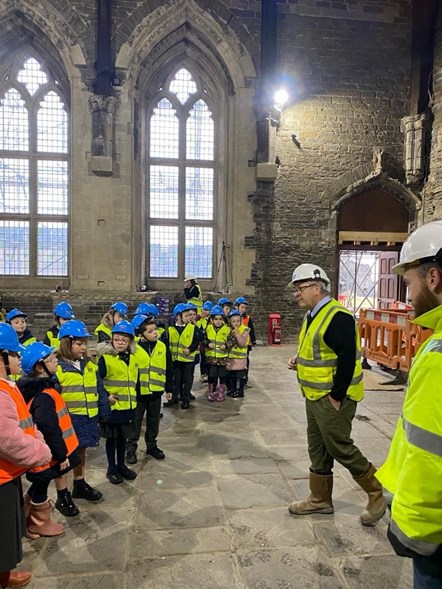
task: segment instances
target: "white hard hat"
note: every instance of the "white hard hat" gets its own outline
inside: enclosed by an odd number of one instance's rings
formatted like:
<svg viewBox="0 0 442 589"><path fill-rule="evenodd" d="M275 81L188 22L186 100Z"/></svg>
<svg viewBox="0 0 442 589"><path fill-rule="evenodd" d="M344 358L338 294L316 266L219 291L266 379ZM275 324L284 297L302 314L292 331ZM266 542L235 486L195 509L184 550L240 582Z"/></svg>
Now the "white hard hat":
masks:
<svg viewBox="0 0 442 589"><path fill-rule="evenodd" d="M403 245L401 250L399 262L392 269L397 274L402 275L407 264L436 261L442 266L442 220L438 220L423 225L416 229L407 239Z"/></svg>
<svg viewBox="0 0 442 589"><path fill-rule="evenodd" d="M293 283L308 280L321 281L325 283L326 287L329 287L330 281L326 273L320 266L314 264L307 263L299 265L293 272L291 283L290 281L289 286Z"/></svg>
<svg viewBox="0 0 442 589"><path fill-rule="evenodd" d="M189 281L193 280L197 280L197 279L196 275L192 274L187 274L185 277L184 281L186 282Z"/></svg>

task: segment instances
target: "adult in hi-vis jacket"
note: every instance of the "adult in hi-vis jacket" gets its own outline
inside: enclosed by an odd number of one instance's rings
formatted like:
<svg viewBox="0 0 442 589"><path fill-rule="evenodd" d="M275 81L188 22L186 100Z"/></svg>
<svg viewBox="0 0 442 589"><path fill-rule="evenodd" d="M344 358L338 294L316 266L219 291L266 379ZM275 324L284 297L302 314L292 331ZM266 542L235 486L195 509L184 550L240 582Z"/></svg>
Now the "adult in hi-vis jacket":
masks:
<svg viewBox="0 0 442 589"><path fill-rule="evenodd" d="M302 264L294 270L290 284L298 306L307 310L301 329L297 355L289 360L289 368L297 371L298 383L306 403L308 448L310 460L310 495L305 501L291 503L289 510L293 515L307 515L315 513L333 513L332 493L333 485L333 466L335 460L348 469L355 481L368 494L368 503L360 518L363 525L374 525L382 516L386 509L381 486L374 476L376 469L354 444L351 438L352 422L356 412L357 404L364 396L359 335L353 315L336 300L331 297L329 291L330 282L324 270L313 264Z"/></svg>
<svg viewBox="0 0 442 589"><path fill-rule="evenodd" d="M442 589L442 221L435 221L419 227L405 242L401 251L399 264L393 267L393 271L402 276L407 287L409 301L414 307L416 324L433 330L434 334L422 344L412 362L405 399L386 461L376 474L392 501L388 537L398 555L412 558L414 566L414 589Z"/></svg>

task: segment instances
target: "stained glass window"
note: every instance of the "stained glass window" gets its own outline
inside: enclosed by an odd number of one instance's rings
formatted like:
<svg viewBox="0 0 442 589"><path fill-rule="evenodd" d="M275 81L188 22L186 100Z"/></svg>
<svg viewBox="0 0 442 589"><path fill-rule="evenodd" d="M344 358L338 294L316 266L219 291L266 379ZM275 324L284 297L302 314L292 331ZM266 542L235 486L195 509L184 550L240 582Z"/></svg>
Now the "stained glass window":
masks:
<svg viewBox="0 0 442 589"><path fill-rule="evenodd" d="M0 275L66 276L68 272L68 196L69 174L68 145L68 116L58 82L46 73L46 69L36 57L29 57L21 62L13 63L7 78L0 80Z"/></svg>
<svg viewBox="0 0 442 589"><path fill-rule="evenodd" d="M213 115L208 103L208 94L202 90L201 80L182 67L171 76L169 84L160 89L161 97L154 100L150 112L149 123L147 200L148 266L148 276L153 279L170 278L183 278L185 274L192 273L201 278L211 278L213 274L215 202L215 125Z"/></svg>

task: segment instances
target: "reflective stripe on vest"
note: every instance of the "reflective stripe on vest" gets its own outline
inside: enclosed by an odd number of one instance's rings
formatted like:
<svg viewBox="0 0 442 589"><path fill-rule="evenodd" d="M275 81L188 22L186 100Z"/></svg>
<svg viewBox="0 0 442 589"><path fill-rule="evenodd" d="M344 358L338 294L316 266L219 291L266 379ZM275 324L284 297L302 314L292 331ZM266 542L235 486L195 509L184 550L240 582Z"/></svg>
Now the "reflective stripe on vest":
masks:
<svg viewBox="0 0 442 589"><path fill-rule="evenodd" d="M228 349L221 349L220 346L222 344L226 345L229 336L231 332L230 326L224 325L216 331L212 324L209 324L206 329L206 333L209 344L214 344L214 348L207 347L205 354L208 359L212 358L219 359L228 357Z"/></svg>
<svg viewBox="0 0 442 589"><path fill-rule="evenodd" d="M102 356L106 365L106 376L103 383L109 395L115 395L118 399L116 403L110 407L112 411L134 409L136 406L136 386L138 378L139 368L139 361L135 354L130 353L129 358L129 366L117 355L112 355L105 352Z"/></svg>
<svg viewBox="0 0 442 589"><path fill-rule="evenodd" d="M111 340L112 334L112 332L110 328L102 323L101 324L97 326L97 327L94 331L94 335L98 336L100 332L101 332L105 333Z"/></svg>
<svg viewBox="0 0 442 589"><path fill-rule="evenodd" d="M195 326L189 322L185 327L181 334L178 331L174 326L169 326L169 341L170 349L173 361L190 362L194 363L196 351L192 352L188 357L182 352L186 348L190 348L194 337Z"/></svg>
<svg viewBox="0 0 442 589"><path fill-rule="evenodd" d="M61 395L70 413L76 415L85 415L92 417L98 415L98 406L97 375L98 367L90 361L86 365L82 374L78 371L65 371L61 365L58 365L56 374L61 386Z"/></svg>
<svg viewBox="0 0 442 589"><path fill-rule="evenodd" d="M329 348L324 340L324 336L334 316L340 311L352 315L349 311L334 299L333 299L318 312L307 329L307 315L304 320L299 338L299 345L297 361L297 376L303 395L314 401L328 394L333 386L337 363L337 357L334 351ZM364 395L362 366L360 361L361 355L359 334L355 323L356 356L353 376L347 391L347 396L356 401L361 401Z"/></svg>
<svg viewBox="0 0 442 589"><path fill-rule="evenodd" d="M139 361L140 389L140 395L148 395L154 392L163 392L165 389L166 378L167 348L163 342L158 341L154 347L151 356L145 349L140 346L137 347L137 357Z"/></svg>
<svg viewBox="0 0 442 589"><path fill-rule="evenodd" d="M68 457L72 454L79 444L75 431L72 424L71 418L61 395L54 389L44 389L43 393L48 395L53 399L58 420L58 423L61 430L66 449L66 456ZM52 459L48 464L38 467L34 467L30 472L41 472L57 464L56 460ZM28 407L31 408L34 399L29 403Z"/></svg>
<svg viewBox="0 0 442 589"><path fill-rule="evenodd" d="M188 300L188 303L193 303L197 308L198 315L200 311L201 311L203 303L202 302L202 292L200 286L198 284L194 285L198 288L199 293L198 297L193 297Z"/></svg>
<svg viewBox="0 0 442 589"><path fill-rule="evenodd" d="M228 357L232 359L246 359L247 357L248 351L247 342L244 346L240 347L236 344L228 353ZM238 330L241 336L247 328L245 324L241 324L238 329Z"/></svg>
<svg viewBox="0 0 442 589"><path fill-rule="evenodd" d="M32 418L21 394L16 385L4 379L0 379L0 387L2 391L9 394L16 406L18 421L18 425L25 435L29 435L34 438L36 437L36 432ZM0 485L10 482L28 470L28 468L16 465L3 458L0 458Z"/></svg>

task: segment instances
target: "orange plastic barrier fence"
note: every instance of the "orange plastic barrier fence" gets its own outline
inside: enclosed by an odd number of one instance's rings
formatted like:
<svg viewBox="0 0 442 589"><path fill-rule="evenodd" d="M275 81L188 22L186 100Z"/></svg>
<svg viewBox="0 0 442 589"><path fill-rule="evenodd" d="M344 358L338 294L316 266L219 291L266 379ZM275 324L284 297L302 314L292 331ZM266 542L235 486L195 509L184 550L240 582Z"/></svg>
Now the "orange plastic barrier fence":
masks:
<svg viewBox="0 0 442 589"><path fill-rule="evenodd" d="M368 359L390 368L408 372L411 365L412 359L422 343L432 334L432 330L422 328L412 323L412 312L406 309L387 310L367 309L361 309L359 319L359 330L363 355Z"/></svg>

